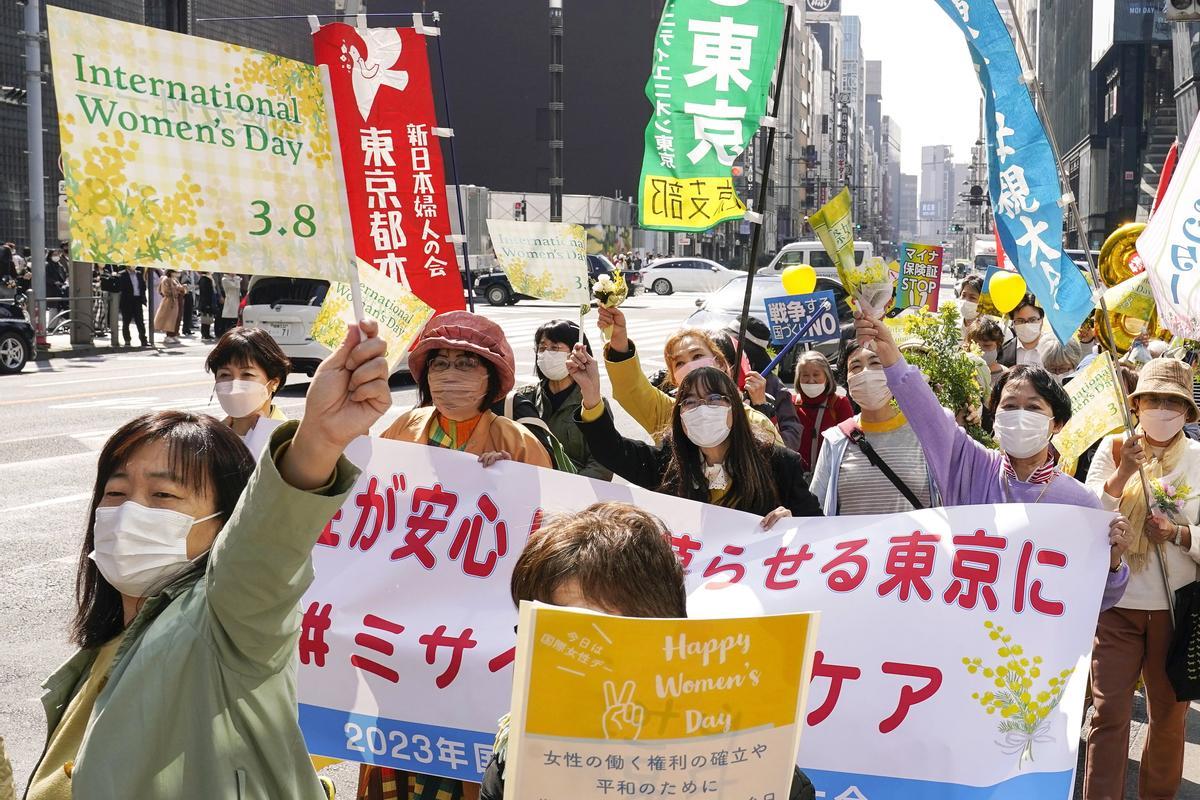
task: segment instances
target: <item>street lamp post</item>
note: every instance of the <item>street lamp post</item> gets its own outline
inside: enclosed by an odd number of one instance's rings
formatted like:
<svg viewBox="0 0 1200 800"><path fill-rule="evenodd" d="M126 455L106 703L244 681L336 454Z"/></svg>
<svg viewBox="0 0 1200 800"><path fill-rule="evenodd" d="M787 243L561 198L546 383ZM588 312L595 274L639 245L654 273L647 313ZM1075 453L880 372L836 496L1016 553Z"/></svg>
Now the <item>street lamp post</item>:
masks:
<svg viewBox="0 0 1200 800"><path fill-rule="evenodd" d="M41 31L39 0L25 0L23 37L25 44L26 70L27 151L29 207L30 265L32 269L30 309L38 344L45 344L46 323L45 258L45 213L43 164Z"/></svg>
<svg viewBox="0 0 1200 800"><path fill-rule="evenodd" d="M549 106L551 166L551 173L549 189L550 199L550 222L562 222L563 164L563 94L562 90L563 68L563 41L564 25L562 0L549 0L550 36L550 63L549 67L551 96Z"/></svg>

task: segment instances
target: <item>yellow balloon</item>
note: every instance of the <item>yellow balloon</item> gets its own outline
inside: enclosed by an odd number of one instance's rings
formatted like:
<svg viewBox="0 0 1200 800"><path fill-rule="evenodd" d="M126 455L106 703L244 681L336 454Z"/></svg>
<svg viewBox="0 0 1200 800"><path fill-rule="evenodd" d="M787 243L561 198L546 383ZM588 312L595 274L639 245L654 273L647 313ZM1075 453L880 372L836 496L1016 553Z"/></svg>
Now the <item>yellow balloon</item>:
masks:
<svg viewBox="0 0 1200 800"><path fill-rule="evenodd" d="M816 274L814 268L807 264L797 264L786 268L782 274L782 283L786 292L793 295L808 294L814 291L816 284Z"/></svg>
<svg viewBox="0 0 1200 800"><path fill-rule="evenodd" d="M998 271L991 278L987 288L993 303L998 311L1005 314L1017 307L1027 291L1027 285L1022 276L1014 272Z"/></svg>

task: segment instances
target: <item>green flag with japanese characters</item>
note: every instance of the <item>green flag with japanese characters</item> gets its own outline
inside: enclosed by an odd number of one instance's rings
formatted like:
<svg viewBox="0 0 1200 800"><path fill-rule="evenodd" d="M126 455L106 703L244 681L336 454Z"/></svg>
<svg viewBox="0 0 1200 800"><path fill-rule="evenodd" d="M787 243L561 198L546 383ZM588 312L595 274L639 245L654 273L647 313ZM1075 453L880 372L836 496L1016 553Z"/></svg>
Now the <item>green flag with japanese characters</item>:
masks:
<svg viewBox="0 0 1200 800"><path fill-rule="evenodd" d="M768 93L780 53L785 9L780 0L667 0L654 43L652 70L645 92L654 110L646 131L646 145L639 188L639 222L643 228L689 231L705 231L719 222L741 218L747 209L733 186L732 169L766 112Z"/></svg>

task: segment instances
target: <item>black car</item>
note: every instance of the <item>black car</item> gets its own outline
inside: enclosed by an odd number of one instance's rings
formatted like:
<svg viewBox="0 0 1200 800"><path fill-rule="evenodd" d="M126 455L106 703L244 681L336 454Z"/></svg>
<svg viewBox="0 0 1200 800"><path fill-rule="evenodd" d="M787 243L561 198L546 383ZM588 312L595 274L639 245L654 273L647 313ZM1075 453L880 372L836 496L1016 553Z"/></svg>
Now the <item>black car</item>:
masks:
<svg viewBox="0 0 1200 800"><path fill-rule="evenodd" d="M13 304L0 302L0 374L13 374L21 372L27 361L36 355L35 339L33 326L23 318L18 307Z"/></svg>
<svg viewBox="0 0 1200 800"><path fill-rule="evenodd" d="M502 271L483 273L477 277L475 283L475 293L486 298L489 304L495 306L511 305L522 299L538 299L533 297L514 292L506 274ZM613 275L615 267L607 257L600 255L588 255L589 287L602 275ZM635 271L628 271L624 273L631 294L635 293L641 274Z"/></svg>

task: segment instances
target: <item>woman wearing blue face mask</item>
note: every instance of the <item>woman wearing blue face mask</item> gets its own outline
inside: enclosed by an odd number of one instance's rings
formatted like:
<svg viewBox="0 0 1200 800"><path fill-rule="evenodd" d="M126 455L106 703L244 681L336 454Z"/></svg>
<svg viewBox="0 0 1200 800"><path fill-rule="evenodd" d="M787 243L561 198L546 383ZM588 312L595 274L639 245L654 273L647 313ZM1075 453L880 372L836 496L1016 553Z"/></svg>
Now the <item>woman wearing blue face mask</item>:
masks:
<svg viewBox="0 0 1200 800"><path fill-rule="evenodd" d="M353 438L368 431L390 405L385 348L372 321L351 332L342 346L319 367L308 391L305 419L280 426L257 467L234 431L211 417L179 411L139 416L115 433L100 452L92 509L79 564L71 639L81 650L45 682L49 737L27 791L27 800L263 797L317 800L326 796L310 763L296 717L295 659L300 618L298 602L314 576L309 555L322 529L346 498L359 472L340 455Z"/></svg>

